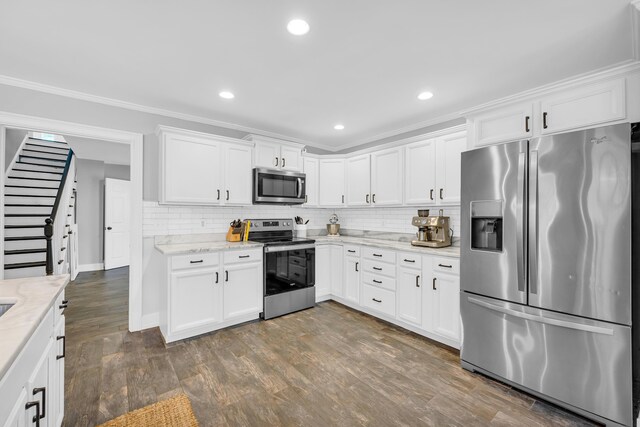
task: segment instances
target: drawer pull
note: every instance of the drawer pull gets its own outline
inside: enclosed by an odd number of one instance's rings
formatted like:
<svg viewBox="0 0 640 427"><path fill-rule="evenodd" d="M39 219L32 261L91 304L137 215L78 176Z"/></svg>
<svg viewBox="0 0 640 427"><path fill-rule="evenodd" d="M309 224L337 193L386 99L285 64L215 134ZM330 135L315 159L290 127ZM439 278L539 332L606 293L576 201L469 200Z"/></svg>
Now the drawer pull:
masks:
<svg viewBox="0 0 640 427"><path fill-rule="evenodd" d="M243 258L248 258L251 256L249 255L242 255L238 257L242 259Z"/></svg>
<svg viewBox="0 0 640 427"><path fill-rule="evenodd" d="M348 250L349 253L354 253L357 251L353 250Z"/></svg>
<svg viewBox="0 0 640 427"><path fill-rule="evenodd" d="M215 284L219 283L219 274L218 272L215 273L216 275L215 283L217 283Z"/></svg>
<svg viewBox="0 0 640 427"><path fill-rule="evenodd" d="M355 270L356 272L360 271L358 269L359 262L356 262L355 265Z"/></svg>
<svg viewBox="0 0 640 427"><path fill-rule="evenodd" d="M38 401L30 401L25 404L25 410L29 410L31 407L35 406L36 408L36 415L33 416L32 421L34 424L35 422L36 427L39 427L40 413L40 402Z"/></svg>
<svg viewBox="0 0 640 427"><path fill-rule="evenodd" d="M404 262L413 263L415 263L415 260L404 259Z"/></svg>
<svg viewBox="0 0 640 427"><path fill-rule="evenodd" d="M432 288L433 290L437 290L436 283L436 278L433 278L432 284Z"/></svg>
<svg viewBox="0 0 640 427"><path fill-rule="evenodd" d="M382 284L382 281L381 281L374 279L373 278L373 282L378 284Z"/></svg>
<svg viewBox="0 0 640 427"><path fill-rule="evenodd" d="M228 282L229 280L229 274L227 270L225 270L225 282Z"/></svg>
<svg viewBox="0 0 640 427"><path fill-rule="evenodd" d="M452 265L438 264L439 267L448 268L452 268Z"/></svg>
<svg viewBox="0 0 640 427"><path fill-rule="evenodd" d="M192 264L203 263L203 262L202 258L201 260L191 261L189 262Z"/></svg>
<svg viewBox="0 0 640 427"><path fill-rule="evenodd" d="M382 257L382 254L379 254L373 253L373 256L378 257Z"/></svg>
<svg viewBox="0 0 640 427"><path fill-rule="evenodd" d="M35 396L39 393L42 393L42 404L41 409L42 407L42 412L39 416L40 420L41 419L45 418L46 414L46 387L40 387L38 388L34 388L33 391L33 396Z"/></svg>
<svg viewBox="0 0 640 427"><path fill-rule="evenodd" d="M382 301L375 298L372 298L373 301L379 303L383 302Z"/></svg>
<svg viewBox="0 0 640 427"><path fill-rule="evenodd" d="M377 267L373 267L373 269L378 271L382 271L382 268Z"/></svg>
<svg viewBox="0 0 640 427"><path fill-rule="evenodd" d="M56 339L57 341L62 340L63 344L63 346L62 355L58 355L56 356L56 360L59 360L65 358L66 354L66 337L64 336L57 336Z"/></svg>
<svg viewBox="0 0 640 427"><path fill-rule="evenodd" d="M416 278L416 287L418 287L419 289L420 285L419 282L420 276L421 275L417 275Z"/></svg>

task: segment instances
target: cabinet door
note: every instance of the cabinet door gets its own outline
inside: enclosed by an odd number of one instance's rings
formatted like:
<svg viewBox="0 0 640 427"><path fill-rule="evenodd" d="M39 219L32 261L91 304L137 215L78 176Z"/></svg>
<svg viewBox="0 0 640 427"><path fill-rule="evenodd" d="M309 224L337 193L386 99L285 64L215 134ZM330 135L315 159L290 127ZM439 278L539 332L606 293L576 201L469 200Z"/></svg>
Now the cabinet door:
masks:
<svg viewBox="0 0 640 427"><path fill-rule="evenodd" d="M224 321L262 311L263 283L262 262L246 263L241 263L233 265L224 265Z"/></svg>
<svg viewBox="0 0 640 427"><path fill-rule="evenodd" d="M436 195L438 204L459 204L460 200L461 182L461 153L467 149L467 141L466 132L462 131L436 139L436 183L437 193Z"/></svg>
<svg viewBox="0 0 640 427"><path fill-rule="evenodd" d="M319 202L320 206L343 206L345 193L345 164L343 159L321 159L319 163L320 180L319 183Z"/></svg>
<svg viewBox="0 0 640 427"><path fill-rule="evenodd" d="M65 355L65 317L62 316L55 328L50 357L50 371L51 377L50 381L51 387L51 395L47 396L49 408L51 412L51 419L55 426L61 426L64 417L65 373L65 357L59 357Z"/></svg>
<svg viewBox="0 0 640 427"><path fill-rule="evenodd" d="M436 183L435 176L436 148L435 140L430 139L412 144L405 148L405 203L425 205L436 203Z"/></svg>
<svg viewBox="0 0 640 427"><path fill-rule="evenodd" d="M398 319L418 326L422 326L422 279L420 270L399 267L398 272L396 285L397 301L397 306L396 313Z"/></svg>
<svg viewBox="0 0 640 427"><path fill-rule="evenodd" d="M272 169L278 169L281 167L280 148L279 144L264 142L257 142L254 148L254 167L262 167Z"/></svg>
<svg viewBox="0 0 640 427"><path fill-rule="evenodd" d="M8 417L4 420L0 420L4 422L3 427L23 427L35 425L32 421L32 417L36 415L36 408L34 407L27 409L25 408L28 398L26 389L23 387L17 396L7 396L15 399L15 403L10 412Z"/></svg>
<svg viewBox="0 0 640 427"><path fill-rule="evenodd" d="M626 115L625 92L625 79L621 78L613 81L583 86L541 99L541 108L542 134L549 134L567 130L593 126L604 123L624 119Z"/></svg>
<svg viewBox="0 0 640 427"><path fill-rule="evenodd" d="M450 339L457 341L460 339L460 310L459 277L454 275L433 273L432 290L434 294L432 310L432 318L433 332Z"/></svg>
<svg viewBox="0 0 640 427"><path fill-rule="evenodd" d="M230 144L225 146L225 160L224 164L225 174L225 191L223 203L235 205L252 205L252 169L251 164L252 160L252 151L251 147L240 145L234 145Z"/></svg>
<svg viewBox="0 0 640 427"><path fill-rule="evenodd" d="M349 206L366 206L370 204L370 155L363 155L347 159L345 168L346 174L346 204Z"/></svg>
<svg viewBox="0 0 640 427"><path fill-rule="evenodd" d="M217 267L213 268L198 268L172 272L170 279L169 323L171 334L195 328L210 325L214 325L222 321L222 278Z"/></svg>
<svg viewBox="0 0 640 427"><path fill-rule="evenodd" d="M343 268L343 255L342 246L334 245L330 245L331 271L331 293L339 297L344 297Z"/></svg>
<svg viewBox="0 0 640 427"><path fill-rule="evenodd" d="M40 401L40 418L39 422L40 426L53 426L54 422L53 415L51 411L53 407L51 403L52 397L57 391L51 382L53 376L51 372L51 363L50 363L52 347L53 347L52 338L48 338L49 341L44 352L42 354L29 379L26 391L28 401ZM35 410L29 410L29 413L35 412ZM33 418L29 416L28 421Z"/></svg>
<svg viewBox="0 0 640 427"><path fill-rule="evenodd" d="M221 200L222 184L221 186L222 175L220 171L221 157L221 144L217 141L167 134L162 145L161 192L160 201L164 203L203 204L219 204Z"/></svg>
<svg viewBox="0 0 640 427"><path fill-rule="evenodd" d="M371 154L371 161L372 169L371 182L372 202L374 206L393 205L401 205L403 200L403 187L402 148L395 148L393 149L385 150Z"/></svg>
<svg viewBox="0 0 640 427"><path fill-rule="evenodd" d="M299 148L283 145L280 150L281 154L281 170L300 171L300 173L303 169L303 162L301 149Z"/></svg>
<svg viewBox="0 0 640 427"><path fill-rule="evenodd" d="M478 116L474 120L474 146L477 147L496 143L526 139L533 136L533 103L527 103L509 107Z"/></svg>
<svg viewBox="0 0 640 427"><path fill-rule="evenodd" d="M344 298L359 305L360 303L360 269L361 265L359 257L346 256L345 253L344 262Z"/></svg>
<svg viewBox="0 0 640 427"><path fill-rule="evenodd" d="M304 158L303 162L304 166L304 172L306 176L306 187L305 204L302 206L308 206L312 207L318 205L318 159L312 158Z"/></svg>
<svg viewBox="0 0 640 427"><path fill-rule="evenodd" d="M315 253L316 260L315 265L315 278L316 298L323 297L330 294L332 290L331 283L331 271L332 267L331 260L331 245L317 245Z"/></svg>

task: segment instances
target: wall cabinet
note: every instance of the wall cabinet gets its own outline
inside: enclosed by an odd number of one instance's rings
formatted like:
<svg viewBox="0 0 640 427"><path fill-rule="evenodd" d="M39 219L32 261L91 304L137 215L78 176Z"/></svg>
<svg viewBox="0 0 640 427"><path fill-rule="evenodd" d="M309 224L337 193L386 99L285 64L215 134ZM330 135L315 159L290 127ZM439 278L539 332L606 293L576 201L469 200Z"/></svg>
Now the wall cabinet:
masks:
<svg viewBox="0 0 640 427"><path fill-rule="evenodd" d="M303 159L304 171L306 178L306 189L305 202L303 206L314 207L318 206L319 178L319 163L318 159L306 157Z"/></svg>
<svg viewBox="0 0 640 427"><path fill-rule="evenodd" d="M371 202L371 194L370 155L366 154L346 159L346 204L349 206L368 206Z"/></svg>
<svg viewBox="0 0 640 427"><path fill-rule="evenodd" d="M441 137L436 140L436 155L435 170L436 174L437 204L460 204L461 178L461 153L467 149L467 139L466 132L462 131Z"/></svg>
<svg viewBox="0 0 640 427"><path fill-rule="evenodd" d="M432 164L435 160L436 152L436 143L435 139L430 139L410 144L405 147L405 162L406 166L405 173L405 203L409 205L417 205L436 204L436 180L435 171Z"/></svg>
<svg viewBox="0 0 640 427"><path fill-rule="evenodd" d="M211 205L250 205L252 201L252 174L251 170L252 146L244 141L160 126L158 134L160 141L160 171L159 204Z"/></svg>
<svg viewBox="0 0 640 427"><path fill-rule="evenodd" d="M320 206L337 207L341 207L345 205L345 159L320 159L319 163L320 181L319 202Z"/></svg>
<svg viewBox="0 0 640 427"><path fill-rule="evenodd" d="M289 143L272 138L265 137L257 135L250 135L244 138L255 142L254 157L254 167L260 167L280 170L303 171L302 145Z"/></svg>
<svg viewBox="0 0 640 427"><path fill-rule="evenodd" d="M374 206L397 205L401 205L403 201L403 152L401 148L395 148L371 153L371 201Z"/></svg>
<svg viewBox="0 0 640 427"><path fill-rule="evenodd" d="M475 146L482 146L504 141L512 141L530 138L533 134L533 103L529 102L490 112L481 115L475 118L474 123Z"/></svg>

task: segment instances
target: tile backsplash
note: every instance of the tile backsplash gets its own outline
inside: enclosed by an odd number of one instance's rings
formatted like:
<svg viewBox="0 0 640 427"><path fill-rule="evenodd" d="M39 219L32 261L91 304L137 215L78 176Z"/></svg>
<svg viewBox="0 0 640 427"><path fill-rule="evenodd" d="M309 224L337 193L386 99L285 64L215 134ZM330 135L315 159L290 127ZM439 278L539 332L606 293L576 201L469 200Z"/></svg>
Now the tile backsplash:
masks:
<svg viewBox="0 0 640 427"><path fill-rule="evenodd" d="M418 207L360 208L303 208L299 206L274 206L264 205L240 207L204 207L160 205L156 202L144 201L143 230L144 236L209 233L225 233L231 220L238 218L291 218L299 216L309 220L309 229L324 229L334 211L338 216L342 228L354 230L364 230L406 233L413 233L417 230L411 223L411 218L417 214ZM451 217L451 227L454 231L454 236L459 236L460 212L459 207L446 207L443 214ZM438 208L430 210L432 214L437 212Z"/></svg>

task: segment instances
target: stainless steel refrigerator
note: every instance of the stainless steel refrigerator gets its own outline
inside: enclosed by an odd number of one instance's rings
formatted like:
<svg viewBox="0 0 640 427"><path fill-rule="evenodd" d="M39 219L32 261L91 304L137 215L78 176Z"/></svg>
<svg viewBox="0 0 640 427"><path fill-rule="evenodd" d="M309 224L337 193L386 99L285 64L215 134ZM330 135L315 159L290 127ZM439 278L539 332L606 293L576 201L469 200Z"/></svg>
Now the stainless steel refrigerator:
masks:
<svg viewBox="0 0 640 427"><path fill-rule="evenodd" d="M639 297L632 289L638 286L638 261L634 267L632 254L638 250L638 229L632 227L632 218L638 216L639 185L635 170L638 154L632 154L630 124L617 125L475 149L462 154L461 255L461 313L463 325L461 356L463 368L489 375L605 424L631 426L634 422L633 364L638 344L632 336L632 322L640 309L640 305L631 303Z"/></svg>

